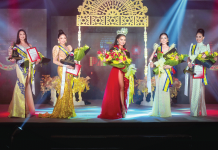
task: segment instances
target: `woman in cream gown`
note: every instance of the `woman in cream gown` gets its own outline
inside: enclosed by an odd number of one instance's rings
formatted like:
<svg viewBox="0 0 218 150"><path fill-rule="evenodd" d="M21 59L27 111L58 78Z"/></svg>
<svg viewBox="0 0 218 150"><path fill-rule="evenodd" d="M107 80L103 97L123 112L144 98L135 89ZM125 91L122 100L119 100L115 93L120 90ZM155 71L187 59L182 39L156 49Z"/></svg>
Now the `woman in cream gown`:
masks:
<svg viewBox="0 0 218 150"><path fill-rule="evenodd" d="M27 49L33 46L27 42L27 36L25 30L21 29L20 29L17 34L16 48L18 51L19 55L22 59L17 61L16 68L17 79L12 98L8 111L10 113L8 117L17 117L24 118L30 115L30 116L35 114L35 110L34 103L30 86L30 68L26 68L26 71L25 69L21 67L21 65L28 57L26 49ZM9 47L9 57L11 57L12 53L12 47ZM15 63L15 59L11 59L10 61ZM37 60L36 64L38 64L40 61L41 60Z"/></svg>
<svg viewBox="0 0 218 150"><path fill-rule="evenodd" d="M193 79L193 78L190 74L190 88L189 97L191 105L190 111L190 115L193 116L198 116L202 115L203 116L207 116L205 100L205 85L207 85L208 84L203 82L205 81L202 79ZM190 48L188 62L188 66L191 68L194 64L193 60L197 57L197 55L202 53L206 51L210 52L210 48L209 43L207 46L203 44L204 36L204 30L202 29L198 29L196 36L196 38L197 44L195 45L191 44ZM201 57L205 58L206 56L205 54ZM193 59L192 61L190 58L190 57ZM200 113L201 111L201 115Z"/></svg>
<svg viewBox="0 0 218 150"><path fill-rule="evenodd" d="M154 101L152 109L152 113L151 116L164 117L171 117L171 113L170 98L170 93L168 89L166 92L163 89L167 76L166 72L163 73L162 72L160 77L157 77L160 75L155 75L156 87ZM166 53L173 48L175 47L173 46L169 47L168 44L168 36L166 33L162 33L159 38L160 40L161 45L161 49L164 55ZM150 62L150 67L152 68L154 67L154 63L152 61L153 57L157 50L156 47L149 60ZM168 69L172 68L172 66L166 65L164 67L165 70Z"/></svg>

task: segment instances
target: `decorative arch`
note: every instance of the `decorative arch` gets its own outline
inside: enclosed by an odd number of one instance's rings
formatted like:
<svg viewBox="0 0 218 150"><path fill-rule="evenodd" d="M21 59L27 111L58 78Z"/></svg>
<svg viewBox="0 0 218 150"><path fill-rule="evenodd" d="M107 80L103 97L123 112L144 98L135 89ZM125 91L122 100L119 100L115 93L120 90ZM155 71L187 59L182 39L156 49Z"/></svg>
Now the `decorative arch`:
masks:
<svg viewBox="0 0 218 150"><path fill-rule="evenodd" d="M147 6L143 6L142 0L84 0L83 5L82 5L78 7L78 11L80 12L80 15L77 15L77 26L107 26L138 27L148 27L148 17L146 14L148 10Z"/></svg>

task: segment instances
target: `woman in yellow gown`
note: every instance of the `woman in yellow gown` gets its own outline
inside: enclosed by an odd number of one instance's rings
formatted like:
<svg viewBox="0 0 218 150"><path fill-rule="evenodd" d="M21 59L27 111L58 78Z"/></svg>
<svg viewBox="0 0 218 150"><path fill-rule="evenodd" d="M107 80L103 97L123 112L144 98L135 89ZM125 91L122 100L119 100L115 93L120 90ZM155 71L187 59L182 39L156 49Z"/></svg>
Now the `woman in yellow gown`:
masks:
<svg viewBox="0 0 218 150"><path fill-rule="evenodd" d="M66 46L65 45L67 42L67 38L65 33L61 30L59 30L58 39L58 43L61 45L57 45L53 47L53 63L59 66L57 70L59 78L56 82L57 82L57 86L56 87L57 91L59 94L56 104L52 113L53 114L44 113L46 114L39 114L39 117L44 118L68 118L75 117L76 115L74 107L73 99L72 86L72 82L73 75L69 74L70 73L65 73L65 77L64 90L63 95L61 95L61 81L63 77L63 67L65 67L69 69L73 69L73 67L68 65L64 66L60 61L61 59L65 59L71 52L72 54L72 48L70 45Z"/></svg>
<svg viewBox="0 0 218 150"><path fill-rule="evenodd" d="M20 29L17 34L17 39L14 47L9 47L9 58L11 58L12 53L12 49L17 49L19 55L22 59L17 61L16 68L17 79L13 94L12 100L9 107L8 112L10 113L8 117L17 117L24 118L30 115L30 116L35 114L35 110L34 103L30 86L30 68L25 68L27 69L22 68L21 65L28 57L26 49L27 49L33 46L27 42L27 35L25 31L26 30ZM15 62L15 59L10 59L11 62ZM41 60L37 60L36 64L38 64L40 61Z"/></svg>

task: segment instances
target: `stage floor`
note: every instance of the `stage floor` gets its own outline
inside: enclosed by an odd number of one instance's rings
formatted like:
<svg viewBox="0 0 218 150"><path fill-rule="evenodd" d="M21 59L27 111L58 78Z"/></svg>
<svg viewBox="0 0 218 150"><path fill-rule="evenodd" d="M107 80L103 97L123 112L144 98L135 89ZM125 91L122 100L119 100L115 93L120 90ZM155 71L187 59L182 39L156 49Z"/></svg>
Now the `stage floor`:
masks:
<svg viewBox="0 0 218 150"><path fill-rule="evenodd" d="M38 114L41 113L46 113L44 112L52 113L53 107L52 105L46 104L40 104L42 105L37 104L35 105L36 109L36 116L34 116L30 118L25 119L19 118L8 118L9 113L7 112L9 105L0 105L0 123L22 123L26 121L30 123L109 123L107 122L114 123L125 123L150 122L218 122L218 104L206 104L208 116L206 117L191 117L190 114L190 108L189 104L177 104L173 106L172 105L171 111L172 109L172 117L165 118L155 117L148 116L151 112L152 107L137 105L139 104L131 104L127 113L126 118L111 120L105 119L101 119L97 118L97 115L99 115L101 110L101 106L102 100L90 100L88 101L92 103L90 105L80 106L75 106L75 111L77 115L75 118L67 119L58 119L42 118L38 118Z"/></svg>

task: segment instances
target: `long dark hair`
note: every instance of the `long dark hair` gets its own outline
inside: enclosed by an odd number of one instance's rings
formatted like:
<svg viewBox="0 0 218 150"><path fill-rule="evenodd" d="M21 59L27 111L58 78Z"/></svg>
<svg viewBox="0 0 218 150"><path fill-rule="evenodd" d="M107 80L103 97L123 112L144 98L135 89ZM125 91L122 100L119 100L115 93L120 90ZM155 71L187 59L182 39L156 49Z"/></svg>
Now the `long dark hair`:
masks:
<svg viewBox="0 0 218 150"><path fill-rule="evenodd" d="M199 33L202 34L203 38L204 37L205 31L204 30L200 28L199 30L198 28L196 35Z"/></svg>
<svg viewBox="0 0 218 150"><path fill-rule="evenodd" d="M113 46L118 45L117 43L117 39L118 39L122 36L127 37L123 34L118 34L115 39L115 41L113 45ZM125 46L126 46L126 42L125 45L123 45L123 48L127 48Z"/></svg>
<svg viewBox="0 0 218 150"><path fill-rule="evenodd" d="M58 38L63 34L67 37L65 33L64 34L63 30L59 30L58 33Z"/></svg>
<svg viewBox="0 0 218 150"><path fill-rule="evenodd" d="M160 39L162 35L166 35L168 39L168 35L165 33L161 33L159 37L159 39ZM169 40L167 43L168 47L169 45ZM160 43L160 46L162 46L162 43Z"/></svg>
<svg viewBox="0 0 218 150"><path fill-rule="evenodd" d="M27 35L25 30L24 29L20 29L19 31L18 29L17 35L16 44L20 44L21 42L19 36L19 34L22 30L25 34L25 40L24 38L25 43L29 45L28 41L27 40Z"/></svg>

